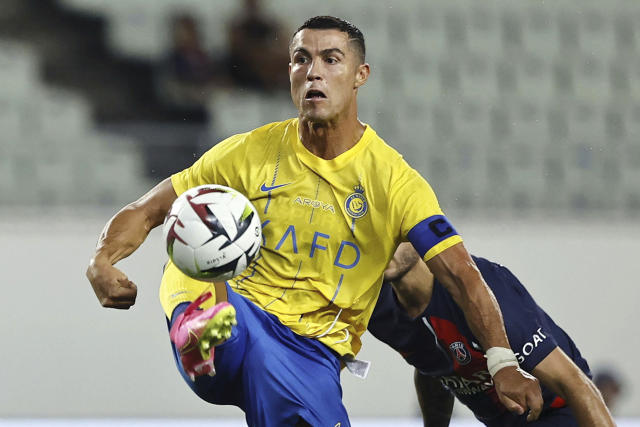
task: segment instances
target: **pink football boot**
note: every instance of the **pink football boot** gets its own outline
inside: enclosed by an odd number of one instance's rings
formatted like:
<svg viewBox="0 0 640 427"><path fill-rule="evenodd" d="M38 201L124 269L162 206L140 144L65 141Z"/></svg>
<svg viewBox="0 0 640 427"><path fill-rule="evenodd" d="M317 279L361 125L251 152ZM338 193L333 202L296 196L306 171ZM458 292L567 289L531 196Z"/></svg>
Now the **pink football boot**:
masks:
<svg viewBox="0 0 640 427"><path fill-rule="evenodd" d="M193 382L196 376L206 375L215 376L214 359L214 346L223 342L231 336L232 326L237 324L235 317L236 312L232 305L227 302L221 302L206 310L199 309L200 305L212 297L212 292L206 292L201 295L187 307L185 311L177 317L170 330L170 338L179 351L183 367Z"/></svg>

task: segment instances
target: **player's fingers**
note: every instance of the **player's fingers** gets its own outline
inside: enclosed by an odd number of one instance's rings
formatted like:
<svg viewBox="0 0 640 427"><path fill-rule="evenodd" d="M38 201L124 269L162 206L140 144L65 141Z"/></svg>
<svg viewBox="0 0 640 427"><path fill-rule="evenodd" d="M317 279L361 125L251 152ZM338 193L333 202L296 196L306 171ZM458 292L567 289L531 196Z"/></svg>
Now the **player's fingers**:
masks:
<svg viewBox="0 0 640 427"><path fill-rule="evenodd" d="M136 289L136 286L131 280L130 281L126 275L121 275L123 276L118 277L115 279L120 288L131 288Z"/></svg>
<svg viewBox="0 0 640 427"><path fill-rule="evenodd" d="M108 308L113 308L123 310L128 310L132 305L133 307L133 302L129 303L130 302L115 302Z"/></svg>
<svg viewBox="0 0 640 427"><path fill-rule="evenodd" d="M135 298L116 300L107 297L100 299L101 305L106 308L125 309L129 309L135 302Z"/></svg>
<svg viewBox="0 0 640 427"><path fill-rule="evenodd" d="M137 286L130 280L128 279L126 279L119 282L123 285L122 286L136 290L137 290Z"/></svg>
<svg viewBox="0 0 640 427"><path fill-rule="evenodd" d="M540 392L531 392L527 394L527 403L529 408L529 412L527 416L527 421L529 422L534 421L538 419L542 411L543 407L543 400Z"/></svg>
<svg viewBox="0 0 640 427"><path fill-rule="evenodd" d="M128 280L124 283L119 281L118 285L110 289L108 296L110 299L117 300L135 300L137 293L137 286Z"/></svg>
<svg viewBox="0 0 640 427"><path fill-rule="evenodd" d="M503 405L511 412L521 415L525 412L525 408L514 400L502 393L499 393L499 397Z"/></svg>
<svg viewBox="0 0 640 427"><path fill-rule="evenodd" d="M101 305L106 308L127 309L135 304L137 293L137 286L127 279L121 281L117 281L111 285L100 300Z"/></svg>

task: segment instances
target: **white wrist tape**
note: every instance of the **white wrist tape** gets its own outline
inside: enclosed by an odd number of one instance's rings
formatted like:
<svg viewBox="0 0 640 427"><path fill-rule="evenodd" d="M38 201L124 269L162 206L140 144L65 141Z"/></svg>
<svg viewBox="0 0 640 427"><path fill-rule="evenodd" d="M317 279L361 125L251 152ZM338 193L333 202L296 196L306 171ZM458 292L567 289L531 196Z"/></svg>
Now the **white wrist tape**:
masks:
<svg viewBox="0 0 640 427"><path fill-rule="evenodd" d="M519 366L515 355L511 349L500 347L492 347L487 350L485 354L485 358L487 359L487 365L489 373L492 377L501 369L508 366Z"/></svg>

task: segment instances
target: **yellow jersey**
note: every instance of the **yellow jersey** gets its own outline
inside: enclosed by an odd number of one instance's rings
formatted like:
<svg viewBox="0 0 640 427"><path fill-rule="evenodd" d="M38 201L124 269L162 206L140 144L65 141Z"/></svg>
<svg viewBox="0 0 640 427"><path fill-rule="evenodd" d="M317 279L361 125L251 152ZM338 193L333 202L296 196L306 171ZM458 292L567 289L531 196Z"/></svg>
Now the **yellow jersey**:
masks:
<svg viewBox="0 0 640 427"><path fill-rule="evenodd" d="M250 132L233 136L214 146L190 167L172 176L171 180L177 195L195 186L214 183L232 187L247 196L259 212L263 230L263 241L259 256L242 275L228 282L232 289L275 316L285 325L301 336L316 338L341 355L355 355L361 347L360 337L365 331L380 290L384 271L399 243L409 239L427 260L462 240L444 218L434 193L428 183L368 126L360 139L351 149L330 160L319 158L305 148L298 136L298 118L266 125ZM211 285L186 277L170 262L165 270L159 295L168 317L179 303L192 300Z"/></svg>

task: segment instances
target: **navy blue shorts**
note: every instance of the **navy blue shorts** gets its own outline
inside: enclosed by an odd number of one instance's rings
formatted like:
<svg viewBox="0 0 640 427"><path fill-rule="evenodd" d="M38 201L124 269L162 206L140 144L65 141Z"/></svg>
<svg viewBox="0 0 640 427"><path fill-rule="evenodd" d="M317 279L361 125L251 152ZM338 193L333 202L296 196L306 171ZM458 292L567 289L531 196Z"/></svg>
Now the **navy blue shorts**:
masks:
<svg viewBox="0 0 640 427"><path fill-rule="evenodd" d="M490 421L483 421L487 427L578 427L577 421L569 407L561 407L563 408L551 409L547 409L541 414L539 419L533 422L526 422L526 415L519 416L515 416L511 413L505 413L503 417L496 418Z"/></svg>
<svg viewBox="0 0 640 427"><path fill-rule="evenodd" d="M340 363L337 354L316 340L299 336L280 323L277 318L236 293L227 285L228 300L236 310L238 324L232 328L232 337L215 348L214 362L216 373L215 377L205 376L198 377L192 382L184 371L174 345L172 347L178 368L186 382L201 399L214 404L238 406L245 412L248 426L294 426L301 419L314 426L351 426L342 401L342 389L339 381ZM184 302L174 310L171 321L189 305Z"/></svg>

